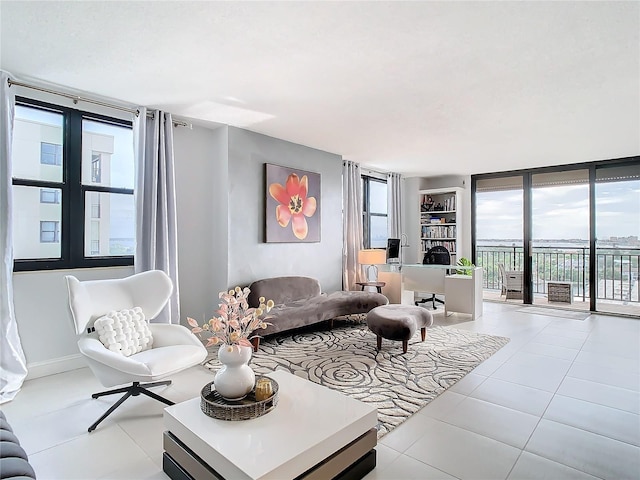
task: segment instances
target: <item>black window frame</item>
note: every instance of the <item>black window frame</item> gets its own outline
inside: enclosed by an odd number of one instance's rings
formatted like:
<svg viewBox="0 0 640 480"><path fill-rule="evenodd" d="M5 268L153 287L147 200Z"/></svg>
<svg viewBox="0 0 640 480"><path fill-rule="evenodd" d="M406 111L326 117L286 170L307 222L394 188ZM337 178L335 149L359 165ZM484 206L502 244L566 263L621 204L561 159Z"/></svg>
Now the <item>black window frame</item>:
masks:
<svg viewBox="0 0 640 480"><path fill-rule="evenodd" d="M134 266L134 255L108 256L85 256L84 244L85 240L85 196L87 192L112 193L134 195L133 189L93 185L83 185L82 180L82 120L89 120L132 129L134 124L130 121L31 99L26 97L16 96L16 105L39 109L63 115L62 178L61 182L16 178L12 178L12 185L19 186L61 189L60 258L14 259L14 271L32 271L79 268L123 266Z"/></svg>
<svg viewBox="0 0 640 480"><path fill-rule="evenodd" d="M362 184L363 206L363 247L367 249L371 248L371 217L385 217L388 225L388 212L384 214L376 213L372 213L370 210L370 186L371 182L378 182L386 185L387 183L386 179L382 179L367 175L361 175ZM386 248L384 247L373 247L376 248Z"/></svg>

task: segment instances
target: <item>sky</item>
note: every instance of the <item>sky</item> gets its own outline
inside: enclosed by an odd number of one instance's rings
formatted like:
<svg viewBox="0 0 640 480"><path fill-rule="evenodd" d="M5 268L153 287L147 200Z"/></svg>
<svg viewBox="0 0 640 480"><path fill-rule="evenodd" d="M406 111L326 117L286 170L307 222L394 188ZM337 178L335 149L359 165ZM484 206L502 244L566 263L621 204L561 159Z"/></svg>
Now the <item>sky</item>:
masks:
<svg viewBox="0 0 640 480"><path fill-rule="evenodd" d="M568 239L581 239L587 241L589 237L588 184L558 186L534 188L532 199L533 221L533 238L553 240ZM613 237L640 236L640 180L596 183L596 237L604 240ZM522 239L522 191L510 190L511 191L477 192L477 211L476 222L478 239Z"/></svg>

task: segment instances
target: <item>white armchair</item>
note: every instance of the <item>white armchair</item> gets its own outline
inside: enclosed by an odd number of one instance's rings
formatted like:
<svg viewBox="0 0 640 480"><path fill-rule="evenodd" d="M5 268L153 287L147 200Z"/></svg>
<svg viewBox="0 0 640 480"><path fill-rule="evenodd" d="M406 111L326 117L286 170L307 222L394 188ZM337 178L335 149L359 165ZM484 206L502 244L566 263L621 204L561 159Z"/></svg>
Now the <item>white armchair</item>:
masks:
<svg viewBox="0 0 640 480"><path fill-rule="evenodd" d="M125 393L107 412L88 428L89 433L130 396L143 394L169 405L174 403L148 390L152 387L171 384L170 380L158 381L180 371L200 363L207 357L207 351L199 339L182 325L148 323L153 339L152 347L129 356L108 349L100 340L94 326L95 321L111 312L140 307L147 322L157 316L167 303L173 289L171 279L162 271L155 270L141 273L122 279L80 281L73 276L66 276L69 296L69 304L78 339L78 347L93 372L103 385L107 387L132 383L127 386L93 394L91 398L120 393Z"/></svg>

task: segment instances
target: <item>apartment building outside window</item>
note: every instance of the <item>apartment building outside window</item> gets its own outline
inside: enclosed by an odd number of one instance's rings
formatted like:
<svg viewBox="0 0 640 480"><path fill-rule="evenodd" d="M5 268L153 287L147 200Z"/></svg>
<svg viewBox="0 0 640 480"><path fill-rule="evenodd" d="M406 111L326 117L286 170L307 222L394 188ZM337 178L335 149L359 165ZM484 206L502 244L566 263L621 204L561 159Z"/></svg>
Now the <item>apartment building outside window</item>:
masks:
<svg viewBox="0 0 640 480"><path fill-rule="evenodd" d="M59 243L60 239L59 221L40 221L40 243Z"/></svg>
<svg viewBox="0 0 640 480"><path fill-rule="evenodd" d="M56 204L60 204L60 197L61 191L58 189L46 189L42 188L40 191L40 203Z"/></svg>
<svg viewBox="0 0 640 480"><path fill-rule="evenodd" d="M14 271L103 266L132 265L135 246L134 168L132 127L130 121L19 97L16 102L13 142L14 227Z"/></svg>
<svg viewBox="0 0 640 480"><path fill-rule="evenodd" d="M40 163L44 165L54 165L58 166L62 165L62 145L53 143L41 142L40 145Z"/></svg>
<svg viewBox="0 0 640 480"><path fill-rule="evenodd" d="M381 179L370 176L362 175L362 181L363 203L363 238L364 248L386 248L388 234L387 227L388 216L387 211L387 185L386 180Z"/></svg>
<svg viewBox="0 0 640 480"><path fill-rule="evenodd" d="M97 152L92 152L91 168L92 176L92 183L101 183L101 153Z"/></svg>

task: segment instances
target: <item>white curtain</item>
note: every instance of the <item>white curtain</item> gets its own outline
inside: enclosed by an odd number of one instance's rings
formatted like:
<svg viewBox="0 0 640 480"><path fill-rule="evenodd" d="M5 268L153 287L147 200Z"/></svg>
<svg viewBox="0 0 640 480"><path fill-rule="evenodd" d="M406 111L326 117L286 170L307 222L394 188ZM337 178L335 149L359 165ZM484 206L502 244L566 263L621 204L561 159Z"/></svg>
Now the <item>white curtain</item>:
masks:
<svg viewBox="0 0 640 480"><path fill-rule="evenodd" d="M400 239L402 234L402 225L401 221L402 207L402 178L400 174L394 173L387 173L387 180L388 204L388 234L389 238L396 238Z"/></svg>
<svg viewBox="0 0 640 480"><path fill-rule="evenodd" d="M12 400L19 391L27 374L26 361L22 348L16 321L13 300L13 288L12 277L13 273L12 214L12 170L11 159L12 137L15 103L15 96L8 84L9 75L5 71L0 71L0 222L0 251L3 255L3 259L0 265L0 312L2 332L0 338L0 404Z"/></svg>
<svg viewBox="0 0 640 480"><path fill-rule="evenodd" d="M342 174L343 188L343 290L357 290L355 283L361 276L361 267L358 263L358 252L363 248L362 199L361 174L359 165L350 161L344 161Z"/></svg>
<svg viewBox="0 0 640 480"><path fill-rule="evenodd" d="M172 115L161 111L154 112L153 118L148 118L146 108L142 107L138 116L134 122L134 139L136 163L136 187L135 191L136 211L136 238L135 273L151 270L162 270L172 279L174 290L167 306L153 321L159 323L180 323L177 254L177 228L174 163L173 134Z"/></svg>

